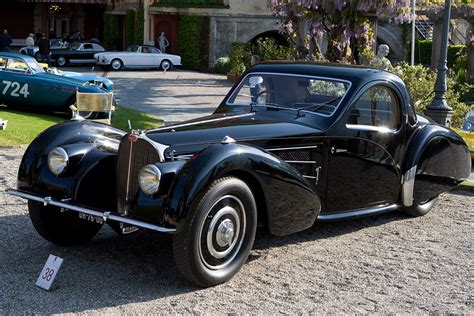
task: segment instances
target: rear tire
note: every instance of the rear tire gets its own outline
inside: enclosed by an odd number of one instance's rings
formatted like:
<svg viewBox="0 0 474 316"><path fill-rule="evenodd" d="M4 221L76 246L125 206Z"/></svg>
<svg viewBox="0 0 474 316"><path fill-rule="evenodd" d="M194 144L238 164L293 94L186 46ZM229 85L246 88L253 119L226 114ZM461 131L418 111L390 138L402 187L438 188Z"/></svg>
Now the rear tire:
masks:
<svg viewBox="0 0 474 316"><path fill-rule="evenodd" d="M230 280L240 269L246 261L253 245L257 224L257 213L255 200L249 187L239 179L231 177L227 177L216 180L207 191L193 206L186 218L179 224L177 232L173 237L173 250L175 261L179 271L190 281L200 286L205 287L213 286Z"/></svg>
<svg viewBox="0 0 474 316"><path fill-rule="evenodd" d="M438 200L438 196L424 203L421 203L415 204L409 207L406 207L403 209L404 213L410 216L415 217L423 216L430 212L430 210L434 207Z"/></svg>
<svg viewBox="0 0 474 316"><path fill-rule="evenodd" d="M67 60L66 57L62 56L59 56L56 61L56 64L61 67L65 66L67 64Z"/></svg>
<svg viewBox="0 0 474 316"><path fill-rule="evenodd" d="M78 213L70 211L61 212L60 208L52 206L45 206L39 202L29 201L28 204L30 218L34 227L43 238L55 244L62 246L69 246L83 244L89 242L98 232L103 225L80 219Z"/></svg>

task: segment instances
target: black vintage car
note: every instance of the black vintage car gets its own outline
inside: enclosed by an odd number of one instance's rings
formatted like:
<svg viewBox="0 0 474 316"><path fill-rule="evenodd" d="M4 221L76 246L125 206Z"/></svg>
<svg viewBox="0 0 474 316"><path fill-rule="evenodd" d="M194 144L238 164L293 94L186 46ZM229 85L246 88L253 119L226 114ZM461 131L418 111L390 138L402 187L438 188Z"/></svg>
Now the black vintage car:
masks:
<svg viewBox="0 0 474 316"><path fill-rule="evenodd" d="M96 43L84 43L74 42L66 49L57 49L51 50L51 58L55 62L57 66L65 66L69 64L95 64L96 61L94 57L96 53L104 52L105 50L102 46Z"/></svg>
<svg viewBox="0 0 474 316"><path fill-rule="evenodd" d="M9 190L10 194L28 199L30 217L37 231L47 240L65 246L88 242L106 222L122 235L142 228L173 235L173 247L176 264L187 279L201 286L212 286L229 280L244 264L253 245L257 225L265 226L275 235L291 234L311 227L315 221L333 221L399 210L411 216L426 215L434 205L439 194L453 188L470 175L471 162L468 149L464 141L450 129L437 125L415 114L408 91L400 78L385 71L357 67L302 63L263 63L255 66L236 84L211 116L153 130L125 132L107 126L85 121L72 121L53 126L37 137L26 151L19 170L17 190Z"/></svg>

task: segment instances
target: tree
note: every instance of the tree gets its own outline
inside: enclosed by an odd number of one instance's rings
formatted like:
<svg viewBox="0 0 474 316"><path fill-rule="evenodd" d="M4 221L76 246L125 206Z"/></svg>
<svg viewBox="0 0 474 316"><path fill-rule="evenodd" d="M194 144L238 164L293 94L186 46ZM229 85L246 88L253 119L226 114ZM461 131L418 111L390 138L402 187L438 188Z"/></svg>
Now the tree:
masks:
<svg viewBox="0 0 474 316"><path fill-rule="evenodd" d="M295 48L295 58L311 60L318 59L326 59L333 62L347 62L354 63L363 59L369 59L373 52L372 48L375 40L374 35L374 21L381 17L396 23L402 23L411 19L409 0L268 0L268 5L274 15L281 19L281 30L288 35ZM328 42L327 51L323 56L319 43L325 34Z"/></svg>

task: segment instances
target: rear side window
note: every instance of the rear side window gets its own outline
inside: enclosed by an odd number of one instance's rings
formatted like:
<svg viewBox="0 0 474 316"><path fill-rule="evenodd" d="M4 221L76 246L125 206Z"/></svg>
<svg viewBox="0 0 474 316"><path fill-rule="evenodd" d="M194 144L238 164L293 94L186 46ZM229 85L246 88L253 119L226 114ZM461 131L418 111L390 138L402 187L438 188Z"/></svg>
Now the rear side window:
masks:
<svg viewBox="0 0 474 316"><path fill-rule="evenodd" d="M346 126L349 128L358 128L371 127L384 128L392 130L396 130L400 125L400 108L398 100L394 91L387 87L378 85L369 88L352 107Z"/></svg>
<svg viewBox="0 0 474 316"><path fill-rule="evenodd" d="M93 45L91 44L84 44L83 47L84 50L93 50Z"/></svg>

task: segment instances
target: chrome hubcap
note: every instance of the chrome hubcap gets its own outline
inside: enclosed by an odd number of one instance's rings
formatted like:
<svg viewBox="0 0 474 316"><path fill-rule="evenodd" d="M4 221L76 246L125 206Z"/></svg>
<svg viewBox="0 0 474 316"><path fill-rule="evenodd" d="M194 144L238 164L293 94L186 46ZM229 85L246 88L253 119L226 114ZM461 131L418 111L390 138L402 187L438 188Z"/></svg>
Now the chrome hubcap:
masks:
<svg viewBox="0 0 474 316"><path fill-rule="evenodd" d="M113 68L115 69L119 69L121 65L120 62L116 61L114 61L112 65Z"/></svg>
<svg viewBox="0 0 474 316"><path fill-rule="evenodd" d="M202 262L207 268L215 270L220 269L230 264L238 253L241 247L246 227L245 210L241 201L235 196L227 195L222 197L210 208L204 221L203 221L201 233L199 237L200 243L200 247L199 251Z"/></svg>
<svg viewBox="0 0 474 316"><path fill-rule="evenodd" d="M217 230L216 239L217 243L220 247L224 247L230 245L232 240L234 236L234 227L233 223L230 219L226 219L220 223L218 228Z"/></svg>

